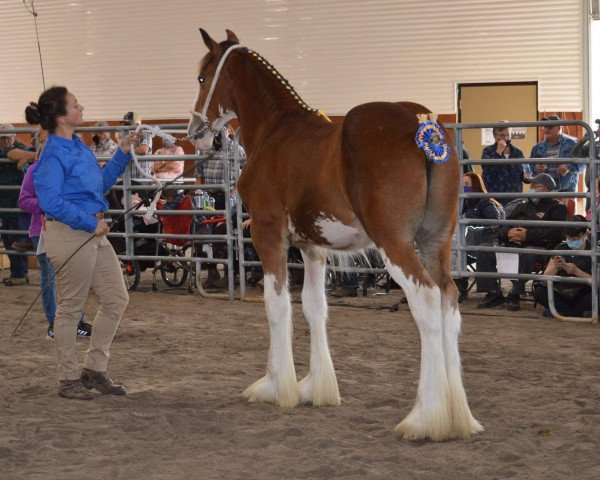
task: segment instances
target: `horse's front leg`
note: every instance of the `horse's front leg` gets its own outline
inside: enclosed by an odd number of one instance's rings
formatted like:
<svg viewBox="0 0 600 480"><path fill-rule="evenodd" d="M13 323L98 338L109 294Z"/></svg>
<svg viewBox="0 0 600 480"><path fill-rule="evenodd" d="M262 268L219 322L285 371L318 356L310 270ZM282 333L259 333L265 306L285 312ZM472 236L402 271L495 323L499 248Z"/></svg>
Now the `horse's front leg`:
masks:
<svg viewBox="0 0 600 480"><path fill-rule="evenodd" d="M299 397L292 350L292 327L291 304L288 289L287 266L287 242L283 239L278 242L272 230L262 228L254 221L252 227L252 239L263 265L264 275L264 297L270 332L270 344L266 375L246 389L244 395L250 402L267 402L283 407L296 407L299 402Z"/></svg>
<svg viewBox="0 0 600 480"><path fill-rule="evenodd" d="M302 305L304 314L309 324L311 337L310 372L299 384L300 399L302 403L310 403L316 406L335 405L340 406L340 398L336 376L328 345L326 324L327 320L327 305L325 291L325 279L326 257L313 249L302 251L305 269L304 284L302 294Z"/></svg>

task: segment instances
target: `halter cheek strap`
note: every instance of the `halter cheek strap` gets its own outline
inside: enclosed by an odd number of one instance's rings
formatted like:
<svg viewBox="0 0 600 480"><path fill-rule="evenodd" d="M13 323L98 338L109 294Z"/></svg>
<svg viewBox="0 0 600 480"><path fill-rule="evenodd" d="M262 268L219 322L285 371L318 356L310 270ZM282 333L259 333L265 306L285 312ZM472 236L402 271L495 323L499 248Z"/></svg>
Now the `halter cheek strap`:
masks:
<svg viewBox="0 0 600 480"><path fill-rule="evenodd" d="M243 47L240 45L231 45L225 52L221 58L217 68L208 94L202 111L202 115L206 116L208 108L218 80L220 74L224 63L228 56L233 50L239 48Z"/></svg>

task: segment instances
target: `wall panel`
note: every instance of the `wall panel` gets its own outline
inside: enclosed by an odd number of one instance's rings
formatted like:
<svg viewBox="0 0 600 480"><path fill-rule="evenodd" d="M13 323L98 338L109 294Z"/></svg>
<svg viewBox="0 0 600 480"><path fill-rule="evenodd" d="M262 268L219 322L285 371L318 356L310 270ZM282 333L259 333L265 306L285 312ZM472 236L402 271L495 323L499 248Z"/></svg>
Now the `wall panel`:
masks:
<svg viewBox="0 0 600 480"><path fill-rule="evenodd" d="M118 0L35 1L47 84L66 84L87 108L86 119L117 119L129 110L140 111L145 118L185 118L194 98L197 62L206 51L197 30L201 25L218 40L224 39L224 28L232 28L244 43L267 57L291 82L307 102L333 115L342 115L358 103L375 100L409 100L424 103L437 112L455 114L455 83L486 82L539 81L540 111L582 111L581 0L437 0L433 3L414 0L231 0L227 2L189 0L129 2ZM0 62L3 66L0 78L1 121L22 121L24 105L38 96L42 88L33 20L19 0L0 0Z"/></svg>

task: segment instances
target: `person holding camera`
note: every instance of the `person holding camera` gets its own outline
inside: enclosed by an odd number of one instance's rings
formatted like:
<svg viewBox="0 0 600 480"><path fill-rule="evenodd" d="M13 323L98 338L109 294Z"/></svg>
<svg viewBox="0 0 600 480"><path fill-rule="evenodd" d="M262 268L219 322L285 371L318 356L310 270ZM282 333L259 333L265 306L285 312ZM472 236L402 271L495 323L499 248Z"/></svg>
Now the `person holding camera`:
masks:
<svg viewBox="0 0 600 480"><path fill-rule="evenodd" d="M566 277L591 278L591 257L568 255L568 251L579 250L590 250L587 227L569 227L564 230L565 240L557 246L555 250L565 250L565 254L552 257L545 270L543 275L556 275ZM578 317L591 316L592 304L592 291L589 285L560 282L556 282L554 286L554 303L557 311L561 316ZM534 289L533 295L537 302L545 307L543 316L551 316L548 306L548 288L546 282L540 282ZM578 222L586 222L585 217L576 214L571 221Z"/></svg>
<svg viewBox="0 0 600 480"><path fill-rule="evenodd" d="M482 177L489 193L506 192L522 193L522 188L523 168L521 164L503 164L499 161L498 164L486 164L482 165ZM495 143L484 148L482 154L482 159L511 159L524 158L523 152L511 143L510 130L508 127L494 127L493 132ZM512 200L511 198L501 198L498 200L503 206Z"/></svg>

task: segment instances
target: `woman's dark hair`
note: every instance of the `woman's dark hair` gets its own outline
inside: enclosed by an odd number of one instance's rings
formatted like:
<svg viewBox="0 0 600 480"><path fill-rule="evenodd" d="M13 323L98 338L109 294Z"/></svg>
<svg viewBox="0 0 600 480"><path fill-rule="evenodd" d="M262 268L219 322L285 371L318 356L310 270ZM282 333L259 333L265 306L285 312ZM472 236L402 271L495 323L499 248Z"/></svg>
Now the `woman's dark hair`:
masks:
<svg viewBox="0 0 600 480"><path fill-rule="evenodd" d="M31 102L25 110L25 117L28 123L32 125L40 124L42 128L52 133L56 130L57 125L56 116L66 115L67 92L67 88L62 86L56 86L48 89L41 94L37 103Z"/></svg>
<svg viewBox="0 0 600 480"><path fill-rule="evenodd" d="M588 230L588 226L579 227L572 226L566 227L563 231L563 235L572 237L579 236ZM587 222L586 218L581 215L574 215L571 220L573 222Z"/></svg>
<svg viewBox="0 0 600 480"><path fill-rule="evenodd" d="M487 193L487 188L486 190L485 184L481 176L478 174L474 172L467 172L463 175L470 178L472 184L473 192L478 193Z"/></svg>

